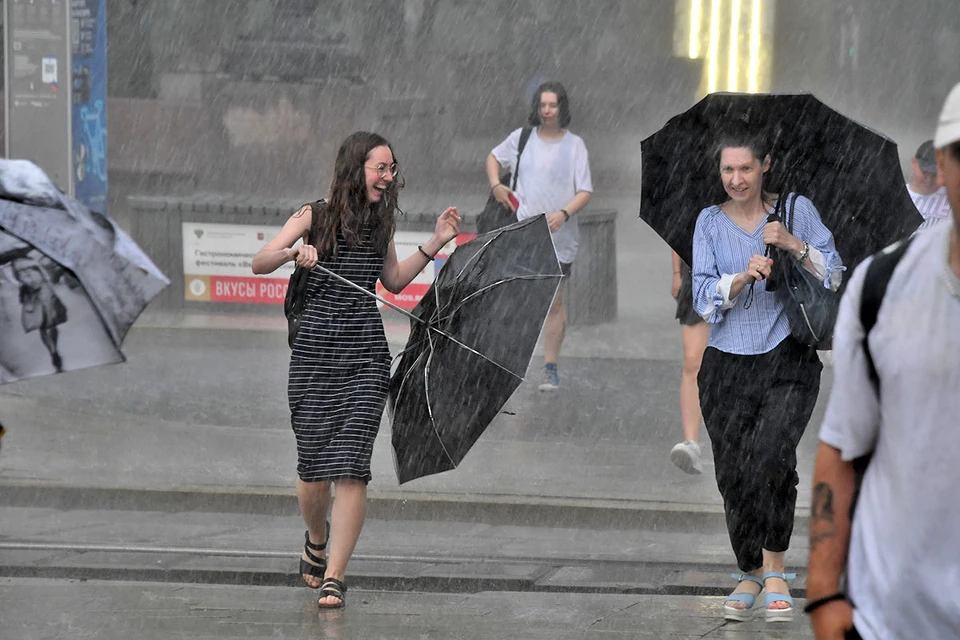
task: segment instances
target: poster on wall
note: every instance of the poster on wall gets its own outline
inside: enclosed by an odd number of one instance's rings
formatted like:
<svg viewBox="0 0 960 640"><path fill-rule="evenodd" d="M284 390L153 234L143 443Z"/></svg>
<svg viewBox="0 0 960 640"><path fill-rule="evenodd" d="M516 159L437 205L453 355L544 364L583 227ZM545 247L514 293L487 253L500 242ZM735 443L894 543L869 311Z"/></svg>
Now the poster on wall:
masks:
<svg viewBox="0 0 960 640"><path fill-rule="evenodd" d="M269 275L254 275L251 270L253 257L268 240L278 234L282 227L247 225L183 222L182 227L185 300L200 302L220 302L248 304L283 304L289 279L294 270L293 262L286 263Z"/></svg>
<svg viewBox="0 0 960 640"><path fill-rule="evenodd" d="M106 109L107 105L106 0L71 0L72 100L72 128L73 182L75 198L92 210L107 214L107 154Z"/></svg>
<svg viewBox="0 0 960 640"><path fill-rule="evenodd" d="M268 240L280 233L281 227L229 224L184 222L182 226L185 297L186 301L255 304L283 304L289 280L295 265L290 261L273 273L266 275L254 275L251 271L253 257ZM397 294L389 293L378 280L377 292L382 298L404 309L413 309L426 293L437 274L456 247L474 238L474 234L462 234L439 251L435 260L429 263L404 290ZM394 240L398 257L401 261L417 253L418 247L430 239L430 233L400 231L395 234Z"/></svg>

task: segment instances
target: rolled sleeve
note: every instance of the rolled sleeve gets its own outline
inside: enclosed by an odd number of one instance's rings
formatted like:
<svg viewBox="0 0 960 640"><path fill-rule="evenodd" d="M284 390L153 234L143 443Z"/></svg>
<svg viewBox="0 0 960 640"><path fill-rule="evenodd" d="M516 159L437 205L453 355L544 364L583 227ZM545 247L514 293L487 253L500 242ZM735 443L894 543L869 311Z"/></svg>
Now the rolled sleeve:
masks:
<svg viewBox="0 0 960 640"><path fill-rule="evenodd" d="M706 208L699 216L695 228L693 254L692 278L694 297L694 309L706 322L716 324L723 320L725 310L732 308L736 303L736 297L732 301L729 295L734 275L720 273L713 248L712 213Z"/></svg>
<svg viewBox="0 0 960 640"><path fill-rule="evenodd" d="M860 321L860 309L862 290L867 268L872 260L868 259L855 270L847 289L842 298L833 338L833 356L834 368L833 385L819 436L822 442L839 450L843 459L849 461L860 457L874 450L880 422L880 405L878 396L869 376L866 354L863 347L864 331Z"/></svg>
<svg viewBox="0 0 960 640"><path fill-rule="evenodd" d="M838 290L842 281L843 273L846 269L836 248L832 234L823 223L820 215L814 204L807 198L803 196L796 196L795 223L799 237L810 245L810 260L814 268L813 274L823 282L825 287L834 291Z"/></svg>

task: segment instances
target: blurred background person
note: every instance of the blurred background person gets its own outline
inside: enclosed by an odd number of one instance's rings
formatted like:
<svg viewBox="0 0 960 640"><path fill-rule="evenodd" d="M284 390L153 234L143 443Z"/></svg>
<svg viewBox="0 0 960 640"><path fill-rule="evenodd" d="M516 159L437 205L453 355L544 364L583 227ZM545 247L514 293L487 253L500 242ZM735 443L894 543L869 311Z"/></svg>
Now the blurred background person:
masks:
<svg viewBox="0 0 960 640"><path fill-rule="evenodd" d="M683 351L683 359L680 392L680 403L682 427L684 440L673 447L670 454L671 461L679 468L689 474L702 474L701 451L699 440L702 418L697 381L703 354L709 338L710 326L696 312L693 306L692 276L690 267L682 261L677 253L672 252L673 272L672 295L677 302L676 318L680 322Z"/></svg>
<svg viewBox="0 0 960 640"><path fill-rule="evenodd" d="M577 254L579 234L575 214L589 202L593 190L587 150L582 138L567 130L572 119L567 92L559 82L547 82L540 85L534 94L528 124L535 129L521 154L516 193L499 181L504 168L517 175L516 159L522 129L516 129L491 152L486 161L486 171L494 197L502 204L516 211L519 220L545 213L564 275L569 276ZM560 384L558 361L565 331L566 315L564 304L565 283L561 283L544 325L543 332L545 363L539 386L540 391L556 391ZM519 206L513 206L511 195L518 201Z"/></svg>

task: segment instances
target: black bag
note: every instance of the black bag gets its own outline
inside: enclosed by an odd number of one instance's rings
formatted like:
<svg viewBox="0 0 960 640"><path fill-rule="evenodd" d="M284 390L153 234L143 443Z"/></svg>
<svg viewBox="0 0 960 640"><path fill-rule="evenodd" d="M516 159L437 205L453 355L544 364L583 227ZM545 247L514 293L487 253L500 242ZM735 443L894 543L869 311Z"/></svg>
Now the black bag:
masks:
<svg viewBox="0 0 960 640"><path fill-rule="evenodd" d="M477 221L477 234L483 234L517 222L516 213L496 200L492 189L486 204ZM500 183L510 186L511 190L515 190L518 178L520 157L532 132L532 127L524 127L521 132L518 147L516 169L513 174L511 187L511 172L503 171L500 176Z"/></svg>
<svg viewBox="0 0 960 640"><path fill-rule="evenodd" d="M824 286L823 282L807 270L788 252L768 246L767 255L775 260L773 276L767 284L767 290L775 293L783 303L789 322L792 336L800 342L820 350L830 350L832 343L833 332L839 309L840 295ZM783 220L788 231L793 234L793 219L797 195L793 196ZM768 219L768 223L782 218L776 213L787 208L782 197L777 203L774 213Z"/></svg>
<svg viewBox="0 0 960 640"><path fill-rule="evenodd" d="M305 307L307 295L307 288L310 270L297 265L289 280L284 302L284 313L288 321L288 346L292 349L299 328L302 315ZM321 212L321 206L327 203L322 199L310 204L312 212L311 223L311 228L308 233L307 244L314 242L313 232L317 219Z"/></svg>

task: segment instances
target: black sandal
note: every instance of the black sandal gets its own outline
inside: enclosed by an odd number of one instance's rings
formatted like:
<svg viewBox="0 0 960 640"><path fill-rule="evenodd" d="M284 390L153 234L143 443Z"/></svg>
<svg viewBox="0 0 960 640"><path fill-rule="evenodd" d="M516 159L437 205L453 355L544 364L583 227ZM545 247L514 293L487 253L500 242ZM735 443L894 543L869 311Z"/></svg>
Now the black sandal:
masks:
<svg viewBox="0 0 960 640"><path fill-rule="evenodd" d="M345 607L345 595L347 588L344 583L334 578L326 578L321 585L320 590L320 597L318 600L318 607L321 609L339 609ZM331 605L321 604L320 601L325 597L332 597L337 598L341 601L337 604Z"/></svg>
<svg viewBox="0 0 960 640"><path fill-rule="evenodd" d="M304 553L312 562L317 564L312 564L301 557L299 566L301 577L306 585L312 589L320 588L321 584L313 585L307 582L303 577L305 574L323 580L326 570L326 558L314 555L311 551L325 551L329 538L330 525L327 521L327 534L325 542L321 545L317 545L311 542L309 536L309 530L305 531L305 538Z"/></svg>

